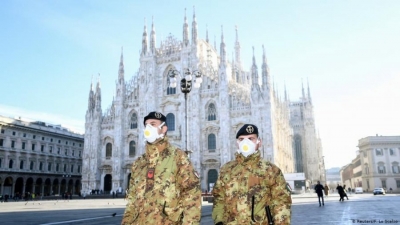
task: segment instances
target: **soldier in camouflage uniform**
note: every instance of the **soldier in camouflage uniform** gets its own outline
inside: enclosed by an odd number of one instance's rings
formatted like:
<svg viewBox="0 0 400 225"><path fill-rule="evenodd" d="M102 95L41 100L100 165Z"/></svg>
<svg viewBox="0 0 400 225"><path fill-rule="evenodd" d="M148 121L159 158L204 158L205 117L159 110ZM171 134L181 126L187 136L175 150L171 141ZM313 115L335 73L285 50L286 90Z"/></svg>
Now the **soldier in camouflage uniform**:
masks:
<svg viewBox="0 0 400 225"><path fill-rule="evenodd" d="M236 159L227 163L221 168L219 177L212 191L214 198L212 217L216 225L244 225L255 224L259 225L270 224L290 224L291 220L291 197L284 177L280 169L272 163L262 159L258 150L261 145L261 140L258 136L258 129L255 125L249 124L245 124L238 132L236 136L239 149L235 155Z"/></svg>
<svg viewBox="0 0 400 225"><path fill-rule="evenodd" d="M199 224L201 217L201 194L199 178L185 152L176 148L169 143L168 138L164 136L167 132L166 117L158 112L151 112L144 118L146 145L146 152L133 163L129 190L128 203L122 221L123 225L131 224L144 225L176 225Z"/></svg>

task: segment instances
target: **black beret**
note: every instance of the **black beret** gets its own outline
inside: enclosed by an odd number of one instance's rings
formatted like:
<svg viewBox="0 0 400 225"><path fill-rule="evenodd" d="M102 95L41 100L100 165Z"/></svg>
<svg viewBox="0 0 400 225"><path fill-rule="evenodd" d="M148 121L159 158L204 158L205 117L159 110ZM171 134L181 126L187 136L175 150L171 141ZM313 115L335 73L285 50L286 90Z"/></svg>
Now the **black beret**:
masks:
<svg viewBox="0 0 400 225"><path fill-rule="evenodd" d="M236 138L236 139L241 135L245 135L256 134L258 137L258 130L257 126L256 126L252 124L246 124L242 126L237 133Z"/></svg>
<svg viewBox="0 0 400 225"><path fill-rule="evenodd" d="M154 112L150 112L147 116L144 117L144 126L146 121L146 120L150 119L154 119L159 120L162 122L165 122L166 124L166 118L163 114L159 112L153 111Z"/></svg>

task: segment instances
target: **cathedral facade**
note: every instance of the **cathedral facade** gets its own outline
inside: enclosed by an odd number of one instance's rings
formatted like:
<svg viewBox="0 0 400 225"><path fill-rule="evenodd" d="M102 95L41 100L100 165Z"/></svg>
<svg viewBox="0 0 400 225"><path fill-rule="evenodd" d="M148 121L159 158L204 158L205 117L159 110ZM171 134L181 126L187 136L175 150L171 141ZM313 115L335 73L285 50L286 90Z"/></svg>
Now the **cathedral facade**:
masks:
<svg viewBox="0 0 400 225"><path fill-rule="evenodd" d="M235 136L239 128L248 122L257 125L263 144L260 150L263 157L279 166L285 174L296 172L295 154L301 155L308 146L300 146L299 151L294 151L294 137L296 129L292 128L291 111L301 110L303 106L298 109L285 96L285 100L280 99L272 86L264 48L262 56L256 57L253 50L252 64L250 70L245 70L241 62L240 47L237 28L234 55L230 61L227 57L223 31L218 49L208 41L208 31L205 39L198 38L196 17L194 13L189 37L189 26L185 14L183 26L182 40L170 35L157 46L154 22L148 35L146 24L144 27L140 57L140 66L137 73L128 80L125 76L123 54L121 56L115 90L115 96L110 107L103 111L101 104L101 93L100 80L94 88L92 83L89 93L88 108L86 114L82 183L83 191L97 189L107 192L128 189L132 163L145 152L143 117L152 111L162 112L167 118L168 130L167 134L172 144L192 153L188 155L201 178L201 188L208 191L216 181L221 166L234 158L237 147ZM191 92L185 96L178 87L171 87L169 74L174 71L179 73L178 81L184 78L186 69L201 73L202 83L193 85ZM299 135L305 143L312 143L316 146L316 135L305 133L301 118L296 123L299 127ZM307 156L302 156L301 166L308 163ZM258 69L257 57L260 61L261 69Z"/></svg>

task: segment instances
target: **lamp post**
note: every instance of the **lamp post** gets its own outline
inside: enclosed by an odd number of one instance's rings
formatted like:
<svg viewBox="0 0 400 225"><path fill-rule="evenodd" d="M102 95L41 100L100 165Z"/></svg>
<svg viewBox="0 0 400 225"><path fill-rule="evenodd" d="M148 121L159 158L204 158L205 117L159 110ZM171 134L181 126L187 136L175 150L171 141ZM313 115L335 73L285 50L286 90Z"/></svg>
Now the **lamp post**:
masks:
<svg viewBox="0 0 400 225"><path fill-rule="evenodd" d="M190 153L192 153L192 151L188 149L188 114L187 99L187 95L192 89L192 83L195 88L199 88L202 81L201 75L202 75L200 71L196 70L192 72L188 67L185 71L185 77L180 80L180 84L181 92L184 93L185 105L185 128L186 132L185 145L185 150L186 154L190 157ZM179 71L170 69L172 70L169 70L168 75L170 78L170 87L174 89L177 85L177 81L176 77L180 77L179 72Z"/></svg>

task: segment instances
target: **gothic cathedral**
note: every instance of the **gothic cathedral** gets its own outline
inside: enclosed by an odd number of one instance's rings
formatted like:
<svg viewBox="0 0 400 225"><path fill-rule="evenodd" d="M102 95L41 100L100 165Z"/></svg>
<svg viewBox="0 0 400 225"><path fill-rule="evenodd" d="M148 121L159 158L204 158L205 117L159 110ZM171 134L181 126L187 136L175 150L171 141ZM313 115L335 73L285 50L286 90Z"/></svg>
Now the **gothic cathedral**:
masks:
<svg viewBox="0 0 400 225"><path fill-rule="evenodd" d="M140 67L137 73L127 81L125 78L123 57L121 53L115 96L109 108L103 112L101 105L101 88L98 80L95 89L91 83L85 126L82 182L82 191L97 189L106 192L128 189L132 163L144 152L143 117L152 111L160 111L167 117L168 135L171 143L183 149L187 148L192 152L189 156L201 178L201 186L203 190L210 189L216 180L221 166L234 158L237 148L235 136L239 128L246 123L252 123L258 126L263 145L260 150L263 157L277 165L285 173L304 172L307 179L317 175L321 164L322 146L316 134L310 92L305 96L303 87L303 95L298 102L292 102L287 98L286 91L284 100L280 99L271 83L264 47L262 47L261 68L259 72L253 47L252 65L250 71L245 70L241 62L240 46L237 28L233 57L228 61L222 30L219 50L209 42L207 30L206 40L198 38L196 17L193 13L190 40L188 22L185 14L181 41L170 34L157 48L154 21L148 36L146 24L144 27L140 57ZM203 81L198 89L193 87L186 99L179 87L170 87L169 71L179 71L182 79L187 69L200 72Z"/></svg>

